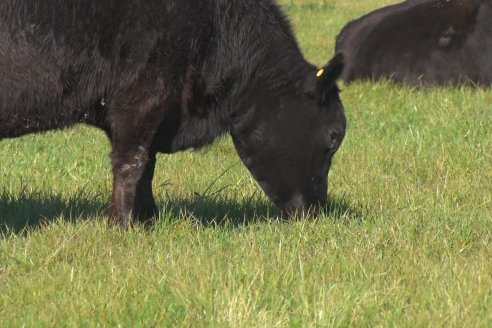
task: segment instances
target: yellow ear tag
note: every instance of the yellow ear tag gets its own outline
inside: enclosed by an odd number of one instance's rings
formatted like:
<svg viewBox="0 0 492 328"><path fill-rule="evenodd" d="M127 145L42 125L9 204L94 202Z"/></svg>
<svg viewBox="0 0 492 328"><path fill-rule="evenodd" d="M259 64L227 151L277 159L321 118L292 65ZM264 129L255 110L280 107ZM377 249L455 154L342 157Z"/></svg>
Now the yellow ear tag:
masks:
<svg viewBox="0 0 492 328"><path fill-rule="evenodd" d="M317 73L316 75L318 78L322 76L324 73L324 69L320 69Z"/></svg>

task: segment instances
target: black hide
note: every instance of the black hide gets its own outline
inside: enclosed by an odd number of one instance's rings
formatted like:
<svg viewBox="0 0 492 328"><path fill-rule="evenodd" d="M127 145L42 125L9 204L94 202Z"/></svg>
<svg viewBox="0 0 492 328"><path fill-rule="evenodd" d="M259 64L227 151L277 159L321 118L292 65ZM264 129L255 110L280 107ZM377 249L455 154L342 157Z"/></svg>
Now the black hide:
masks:
<svg viewBox="0 0 492 328"><path fill-rule="evenodd" d="M415 85L434 85L459 84L467 82L485 86L492 85L492 0L411 0L377 10L347 24L337 38L336 50L346 56L346 64L342 79L349 82L359 79L371 79L390 78L395 81Z"/></svg>
<svg viewBox="0 0 492 328"><path fill-rule="evenodd" d="M110 139L114 181L112 207L112 217L124 226L128 225L131 218L146 220L154 215L156 208L152 193L152 180L157 152L169 153L210 144L223 133L231 133L240 157L271 199L286 212L304 211L311 206L326 204L327 175L333 154L341 143L345 130L345 118L335 82L343 65L343 59L340 55L325 68L329 74L316 79L317 69L303 58L289 25L280 9L270 0L1 0L0 5L0 138L8 138L85 123L101 128Z"/></svg>

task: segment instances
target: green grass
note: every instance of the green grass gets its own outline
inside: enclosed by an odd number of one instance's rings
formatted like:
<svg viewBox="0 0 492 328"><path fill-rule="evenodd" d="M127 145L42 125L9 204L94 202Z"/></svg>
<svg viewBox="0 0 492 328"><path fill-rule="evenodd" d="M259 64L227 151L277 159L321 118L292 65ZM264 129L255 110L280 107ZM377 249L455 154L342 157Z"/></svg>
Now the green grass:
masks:
<svg viewBox="0 0 492 328"><path fill-rule="evenodd" d="M276 222L277 212L242 166L228 137L206 150L159 157L154 186L162 216L151 231L137 227L125 232L109 228L104 220L111 193L109 146L101 132L85 127L0 142L0 221L4 232L0 240L0 326L155 326L242 327L421 326L491 327L492 319L492 91L466 88L417 90L384 84L359 83L341 87L349 123L348 134L330 172L331 209L324 216L304 221ZM321 65L332 55L335 36L346 21L390 1L347 1L283 0L308 59Z"/></svg>

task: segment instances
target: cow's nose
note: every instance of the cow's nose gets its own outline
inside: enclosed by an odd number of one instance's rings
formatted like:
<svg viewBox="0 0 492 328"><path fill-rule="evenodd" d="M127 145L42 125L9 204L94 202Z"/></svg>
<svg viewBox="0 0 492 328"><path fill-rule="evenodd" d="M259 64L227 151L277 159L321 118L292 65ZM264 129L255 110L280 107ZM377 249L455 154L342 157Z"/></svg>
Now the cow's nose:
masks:
<svg viewBox="0 0 492 328"><path fill-rule="evenodd" d="M302 218L310 214L315 214L321 211L325 208L327 203L327 199L326 195L317 197L305 197L300 193L293 196L283 207L284 213L291 217L297 217Z"/></svg>
<svg viewBox="0 0 492 328"><path fill-rule="evenodd" d="M322 209L326 207L327 205L327 196L325 193L325 195L317 197L313 202L311 206L312 207L316 209Z"/></svg>
<svg viewBox="0 0 492 328"><path fill-rule="evenodd" d="M283 212L289 216L296 216L303 217L307 209L306 206L303 195L299 193L296 193L286 202L282 205Z"/></svg>

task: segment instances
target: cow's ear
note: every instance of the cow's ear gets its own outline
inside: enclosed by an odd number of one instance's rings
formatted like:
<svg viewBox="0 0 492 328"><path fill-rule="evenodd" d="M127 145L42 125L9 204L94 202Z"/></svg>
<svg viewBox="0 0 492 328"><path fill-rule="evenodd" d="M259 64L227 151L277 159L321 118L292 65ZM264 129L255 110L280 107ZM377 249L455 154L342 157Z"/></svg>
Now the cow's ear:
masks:
<svg viewBox="0 0 492 328"><path fill-rule="evenodd" d="M336 82L341 75L344 67L344 57L342 53L338 53L324 66L315 73L317 74L313 77L314 79L314 87L312 84L311 86L309 94L317 100L320 105L326 105L328 97L332 92L338 92Z"/></svg>

